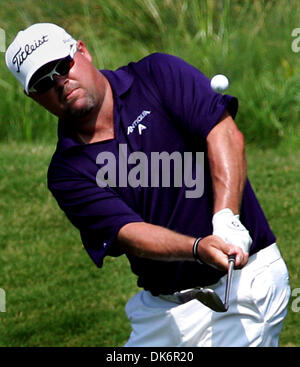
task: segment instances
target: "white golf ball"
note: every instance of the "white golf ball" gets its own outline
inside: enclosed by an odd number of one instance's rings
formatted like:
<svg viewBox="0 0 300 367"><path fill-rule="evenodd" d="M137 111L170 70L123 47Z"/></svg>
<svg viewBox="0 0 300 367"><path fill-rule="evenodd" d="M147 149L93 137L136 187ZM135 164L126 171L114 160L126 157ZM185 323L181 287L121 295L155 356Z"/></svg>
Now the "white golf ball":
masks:
<svg viewBox="0 0 300 367"><path fill-rule="evenodd" d="M211 79L211 86L214 91L218 92L222 92L226 90L229 86L229 82L228 78L224 75L220 74L216 75Z"/></svg>

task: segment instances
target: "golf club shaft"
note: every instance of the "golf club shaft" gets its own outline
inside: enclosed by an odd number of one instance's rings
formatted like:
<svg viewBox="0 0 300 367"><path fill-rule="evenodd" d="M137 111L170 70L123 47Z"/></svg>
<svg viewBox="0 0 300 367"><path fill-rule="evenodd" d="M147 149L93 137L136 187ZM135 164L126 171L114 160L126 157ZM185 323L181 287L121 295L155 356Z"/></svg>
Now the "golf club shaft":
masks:
<svg viewBox="0 0 300 367"><path fill-rule="evenodd" d="M235 263L235 255L230 255L228 259L229 265L228 271L226 284L225 299L224 306L226 310L228 309L229 305L229 298L230 290L232 279L232 274Z"/></svg>

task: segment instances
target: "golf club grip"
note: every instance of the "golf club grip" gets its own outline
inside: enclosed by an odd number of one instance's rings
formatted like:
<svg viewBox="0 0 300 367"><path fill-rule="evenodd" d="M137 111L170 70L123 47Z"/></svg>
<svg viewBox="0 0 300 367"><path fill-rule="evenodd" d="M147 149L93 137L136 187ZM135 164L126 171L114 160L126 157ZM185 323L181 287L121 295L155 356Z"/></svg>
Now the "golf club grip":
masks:
<svg viewBox="0 0 300 367"><path fill-rule="evenodd" d="M233 255L229 255L228 258L228 262L232 262L235 263L236 256L234 253Z"/></svg>

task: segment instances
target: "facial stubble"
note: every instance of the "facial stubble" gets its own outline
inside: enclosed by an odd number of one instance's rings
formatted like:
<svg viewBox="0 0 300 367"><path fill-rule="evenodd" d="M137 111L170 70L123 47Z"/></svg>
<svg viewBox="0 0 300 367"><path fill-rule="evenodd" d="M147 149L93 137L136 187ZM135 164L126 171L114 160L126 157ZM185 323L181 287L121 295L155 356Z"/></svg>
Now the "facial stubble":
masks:
<svg viewBox="0 0 300 367"><path fill-rule="evenodd" d="M84 96L76 96L72 99L66 103L65 108L63 115L63 119L68 120L79 120L89 115L97 105L96 98L91 94L86 91ZM77 101L83 98L84 98L85 102L82 106L78 107L75 106Z"/></svg>

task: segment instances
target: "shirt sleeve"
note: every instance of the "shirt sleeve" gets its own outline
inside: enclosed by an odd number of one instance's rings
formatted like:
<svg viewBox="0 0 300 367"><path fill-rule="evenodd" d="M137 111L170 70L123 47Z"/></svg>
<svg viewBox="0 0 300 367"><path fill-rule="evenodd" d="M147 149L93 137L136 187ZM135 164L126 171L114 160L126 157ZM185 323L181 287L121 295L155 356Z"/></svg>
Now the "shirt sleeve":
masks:
<svg viewBox="0 0 300 367"><path fill-rule="evenodd" d="M206 138L211 129L217 124L225 111L226 109L234 119L238 109L238 100L234 97L217 93L210 87L210 79L196 68L177 57L171 55L156 53L147 58L148 65L147 65L150 78L155 85L162 101L169 114L176 120L184 124L192 134L196 134L202 138Z"/></svg>
<svg viewBox="0 0 300 367"><path fill-rule="evenodd" d="M64 212L73 225L80 231L82 242L90 257L98 267L102 267L104 257L108 255L113 256L119 256L123 253L115 245L118 232L124 225L133 222L143 222L143 219L137 214L121 199L117 193L110 188L100 188L96 183L81 174L74 169L62 163L52 163L49 168L48 173L48 188L56 199L59 206Z"/></svg>

